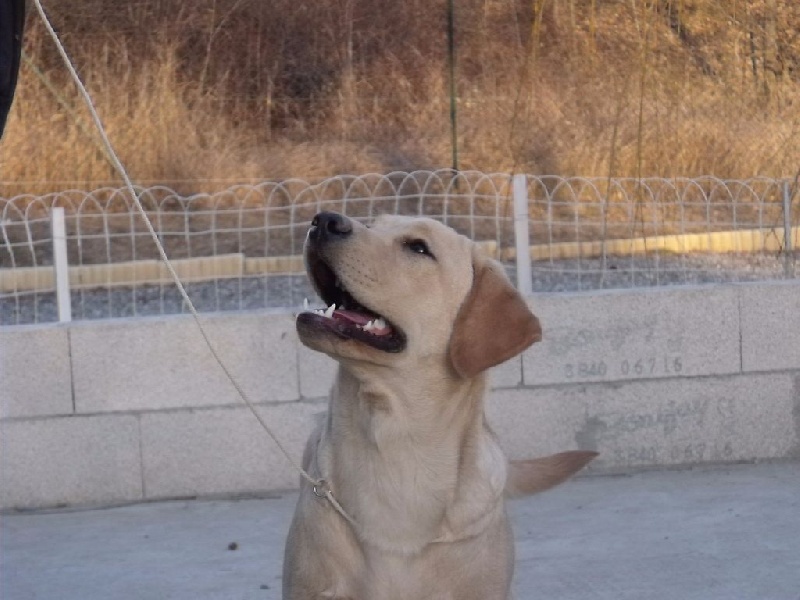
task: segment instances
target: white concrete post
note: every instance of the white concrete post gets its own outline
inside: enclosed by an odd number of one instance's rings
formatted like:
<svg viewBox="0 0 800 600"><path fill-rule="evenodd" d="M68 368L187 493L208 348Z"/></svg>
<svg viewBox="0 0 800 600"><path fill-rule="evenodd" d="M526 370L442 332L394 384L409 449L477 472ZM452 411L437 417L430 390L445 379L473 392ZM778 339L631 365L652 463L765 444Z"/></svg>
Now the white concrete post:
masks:
<svg viewBox="0 0 800 600"><path fill-rule="evenodd" d="M55 273L56 293L59 322L71 322L71 302L69 284L68 259L67 253L64 209L60 207L53 207L51 217L51 221L53 245L53 261Z"/></svg>
<svg viewBox="0 0 800 600"><path fill-rule="evenodd" d="M514 228L515 235L517 287L519 292L524 296L530 296L532 292L532 281L530 251L529 224L528 198L527 187L527 176L523 174L514 174L513 180Z"/></svg>

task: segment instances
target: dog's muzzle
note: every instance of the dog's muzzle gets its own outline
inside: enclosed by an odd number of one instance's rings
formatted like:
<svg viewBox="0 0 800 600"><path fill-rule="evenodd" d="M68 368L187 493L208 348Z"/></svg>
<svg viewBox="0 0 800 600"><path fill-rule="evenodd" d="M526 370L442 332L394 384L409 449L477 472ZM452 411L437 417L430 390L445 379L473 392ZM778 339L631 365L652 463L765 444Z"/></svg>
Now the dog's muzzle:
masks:
<svg viewBox="0 0 800 600"><path fill-rule="evenodd" d="M403 332L377 311L367 306L345 287L328 256L332 245L350 239L354 231L353 222L346 216L332 212L320 212L313 219L307 234L305 253L306 270L312 283L328 309L309 310L307 303L297 318L297 329L313 335L315 331L334 335L340 339L357 341L384 352L401 352L405 347L407 341Z"/></svg>

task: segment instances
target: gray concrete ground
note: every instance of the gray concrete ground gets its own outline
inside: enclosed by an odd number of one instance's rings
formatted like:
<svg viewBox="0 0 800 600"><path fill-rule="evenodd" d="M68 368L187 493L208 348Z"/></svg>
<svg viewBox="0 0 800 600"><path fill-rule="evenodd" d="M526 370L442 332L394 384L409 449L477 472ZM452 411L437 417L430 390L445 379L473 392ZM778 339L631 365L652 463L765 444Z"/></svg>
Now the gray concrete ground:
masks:
<svg viewBox="0 0 800 600"><path fill-rule="evenodd" d="M574 480L551 492L511 503L518 547L515 586L519 600L534 599L591 600L595 599L800 600L800 463L735 466L641 473L628 476L592 476ZM280 598L282 547L296 496L291 493L269 498L228 501L180 501L81 511L3 515L0 599L5 600L161 600L268 600Z"/></svg>

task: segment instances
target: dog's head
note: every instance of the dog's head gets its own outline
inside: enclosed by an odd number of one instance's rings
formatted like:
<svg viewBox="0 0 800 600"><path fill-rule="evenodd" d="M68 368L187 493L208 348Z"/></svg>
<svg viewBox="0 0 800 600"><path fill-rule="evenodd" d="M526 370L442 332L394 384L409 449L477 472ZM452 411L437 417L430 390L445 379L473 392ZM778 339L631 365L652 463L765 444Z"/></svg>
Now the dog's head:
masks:
<svg viewBox="0 0 800 600"><path fill-rule="evenodd" d="M484 256L472 241L432 219L381 215L368 227L339 214L322 212L315 217L309 230L305 246L306 269L315 288L329 309L321 311L305 311L298 316L297 329L304 344L342 361L358 361L387 366L410 360L444 360L460 377L469 378L516 355L542 336L539 322L510 283L500 265Z"/></svg>

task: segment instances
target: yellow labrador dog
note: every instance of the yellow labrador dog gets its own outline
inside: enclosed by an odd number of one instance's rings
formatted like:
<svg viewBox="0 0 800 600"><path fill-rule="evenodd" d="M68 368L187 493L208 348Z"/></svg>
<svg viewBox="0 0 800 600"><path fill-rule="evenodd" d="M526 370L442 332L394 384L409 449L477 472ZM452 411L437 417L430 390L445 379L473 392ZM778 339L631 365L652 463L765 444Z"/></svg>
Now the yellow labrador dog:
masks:
<svg viewBox="0 0 800 600"><path fill-rule="evenodd" d="M541 337L540 323L508 280L499 264L484 257L473 242L438 222L423 218L381 216L369 227L336 213L320 213L314 218L306 240L305 257L308 275L329 309L300 313L296 325L302 343L335 359L340 365L326 417L308 443L302 464L314 478L324 479L353 523L348 521L304 482L286 545L283 596L285 600L327 599L370 600L508 600L514 561L513 542L503 496L531 493L559 484L594 458L595 452L567 452L544 458L508 463L485 419L486 369L513 357Z"/></svg>

